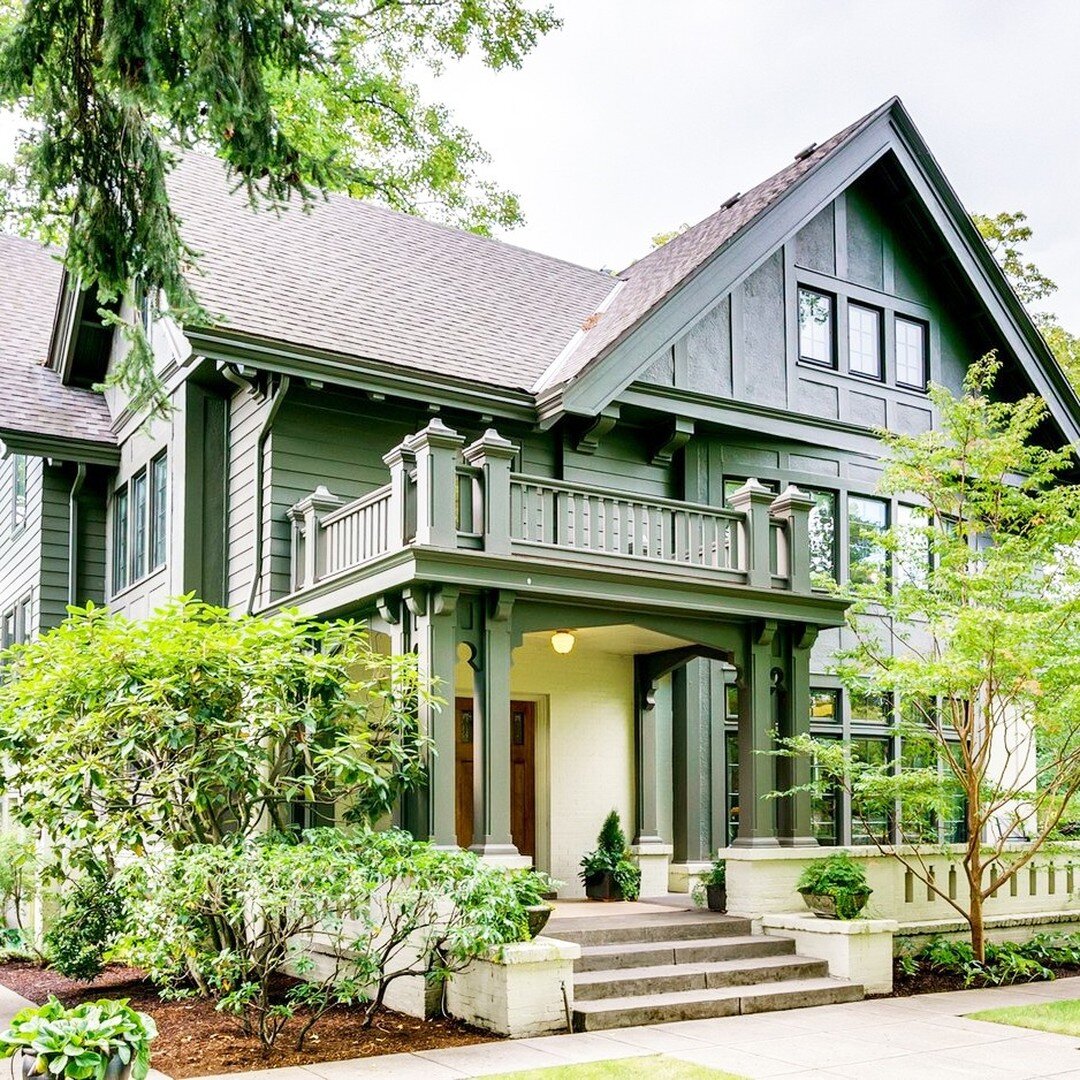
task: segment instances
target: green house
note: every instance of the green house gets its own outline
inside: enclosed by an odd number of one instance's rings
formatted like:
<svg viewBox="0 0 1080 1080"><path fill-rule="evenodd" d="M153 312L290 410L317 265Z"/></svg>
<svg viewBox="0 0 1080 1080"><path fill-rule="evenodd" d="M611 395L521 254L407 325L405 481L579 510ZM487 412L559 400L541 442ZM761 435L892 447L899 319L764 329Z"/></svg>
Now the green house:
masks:
<svg viewBox="0 0 1080 1080"><path fill-rule="evenodd" d="M813 585L820 573L846 579L877 572L870 536L913 509L876 494L881 453L874 429L919 432L935 424L927 383L959 388L967 363L994 348L1005 361L1005 392L1042 394L1061 440L1080 440L1080 404L898 99L894 99L826 141L803 149L778 172L616 276L337 196L305 213L251 214L215 161L190 156L173 176L173 197L188 243L203 256L195 286L215 322L207 328L156 320L148 327L174 410L148 426L116 393L94 391L123 346L49 253L22 239L0 238L0 440L0 612L5 643L57 624L68 602L91 600L138 618L172 595L191 592L242 613L297 607L315 615L362 617L385 648L416 651L446 704L425 719L436 745L427 789L399 809L401 824L443 845L465 845L507 864L535 863L575 887L577 863L613 805L631 831L650 896L722 848L860 843L843 797L765 799L802 779L801 768L768 756L774 730L857 740L864 755L900 756L889 722L898 703L847 696L827 671L843 633L844 604ZM960 822L942 821L942 839L957 839Z"/></svg>

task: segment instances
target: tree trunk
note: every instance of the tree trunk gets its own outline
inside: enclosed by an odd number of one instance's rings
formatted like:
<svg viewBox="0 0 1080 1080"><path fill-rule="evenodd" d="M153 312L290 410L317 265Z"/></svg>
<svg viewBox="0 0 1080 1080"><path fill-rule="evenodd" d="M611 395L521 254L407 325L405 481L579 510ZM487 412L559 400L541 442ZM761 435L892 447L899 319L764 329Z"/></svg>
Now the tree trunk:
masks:
<svg viewBox="0 0 1080 1080"><path fill-rule="evenodd" d="M969 883L970 891L969 909L968 918L970 928L971 944L975 959L980 963L985 962L985 933L983 913L983 900L981 888L982 884L983 869L981 861L972 863Z"/></svg>

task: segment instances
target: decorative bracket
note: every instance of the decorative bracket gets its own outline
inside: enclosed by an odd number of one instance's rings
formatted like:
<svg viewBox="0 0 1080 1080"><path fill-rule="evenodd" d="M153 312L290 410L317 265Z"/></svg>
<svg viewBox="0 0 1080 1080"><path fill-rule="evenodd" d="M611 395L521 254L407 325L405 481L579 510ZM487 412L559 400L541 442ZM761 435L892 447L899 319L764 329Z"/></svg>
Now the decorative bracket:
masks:
<svg viewBox="0 0 1080 1080"><path fill-rule="evenodd" d="M771 645L775 636L777 628L777 621L765 619L757 622L754 628L753 635L754 644L762 646Z"/></svg>
<svg viewBox="0 0 1080 1080"><path fill-rule="evenodd" d="M670 465L676 452L682 449L690 439L694 431L694 420L683 417L675 417L671 425L666 441L656 448L653 453L651 459L651 464L666 466Z"/></svg>
<svg viewBox="0 0 1080 1080"><path fill-rule="evenodd" d="M516 596L512 591L503 589L493 590L490 601L489 618L494 622L504 622L509 621Z"/></svg>
<svg viewBox="0 0 1080 1080"><path fill-rule="evenodd" d="M592 454L596 452L602 439L610 432L615 425L619 417L619 407L614 404L605 408L584 430L579 436L576 445L576 451L585 454Z"/></svg>
<svg viewBox="0 0 1080 1080"><path fill-rule="evenodd" d="M381 617L388 623L392 625L398 625L400 622L400 598L394 595L388 595L384 594L379 596L376 601L376 607Z"/></svg>
<svg viewBox="0 0 1080 1080"><path fill-rule="evenodd" d="M444 585L432 591L430 598L430 614L435 615L451 615L455 614L460 593L460 587L451 585Z"/></svg>
<svg viewBox="0 0 1080 1080"><path fill-rule="evenodd" d="M421 586L415 586L404 589L402 593L403 599L409 611L415 616L424 616L427 612L427 590Z"/></svg>
<svg viewBox="0 0 1080 1080"><path fill-rule="evenodd" d="M794 644L795 648L809 650L814 646L819 634L819 627L812 624L802 624L801 628L797 630L794 639Z"/></svg>
<svg viewBox="0 0 1080 1080"><path fill-rule="evenodd" d="M734 660L730 653L707 646L699 645L692 645L646 654L640 654L634 657L639 709L650 712L655 706L655 696L657 684L661 678L695 659L708 659L730 663Z"/></svg>

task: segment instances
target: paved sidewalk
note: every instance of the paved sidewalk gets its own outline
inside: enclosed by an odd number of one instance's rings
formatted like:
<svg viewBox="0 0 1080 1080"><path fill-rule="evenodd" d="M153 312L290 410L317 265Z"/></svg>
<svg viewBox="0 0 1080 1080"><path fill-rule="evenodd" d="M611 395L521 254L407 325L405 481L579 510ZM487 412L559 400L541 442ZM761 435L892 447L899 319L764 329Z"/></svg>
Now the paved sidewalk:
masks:
<svg viewBox="0 0 1080 1080"><path fill-rule="evenodd" d="M609 1032L559 1035L232 1075L236 1080L336 1080L444 1080L577 1063L659 1054L711 1066L748 1078L888 1080L947 1080L966 1077L982 1080L1025 1080L1037 1077L1080 1078L1080 1039L964 1019L962 1014L984 1009L1080 997L1080 977L1048 983L895 999L873 999L849 1004L622 1029Z"/></svg>

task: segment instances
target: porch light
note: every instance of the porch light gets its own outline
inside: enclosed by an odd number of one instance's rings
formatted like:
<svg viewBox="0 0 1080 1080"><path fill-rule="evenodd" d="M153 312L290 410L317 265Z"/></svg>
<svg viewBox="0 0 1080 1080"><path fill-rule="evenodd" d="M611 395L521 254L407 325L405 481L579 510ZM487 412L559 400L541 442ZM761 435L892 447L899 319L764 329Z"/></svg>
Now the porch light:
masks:
<svg viewBox="0 0 1080 1080"><path fill-rule="evenodd" d="M575 635L571 630L562 629L553 633L550 640L553 650L560 655L567 655L573 650L576 639Z"/></svg>

